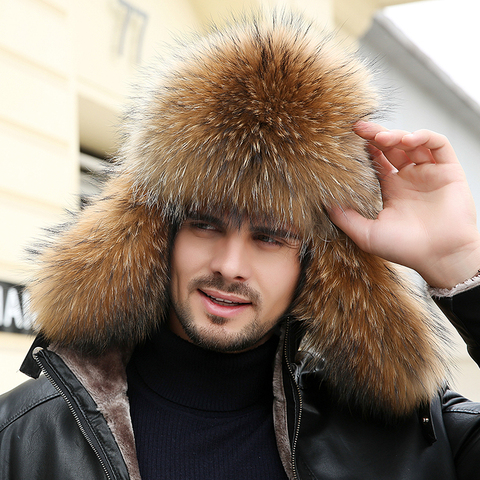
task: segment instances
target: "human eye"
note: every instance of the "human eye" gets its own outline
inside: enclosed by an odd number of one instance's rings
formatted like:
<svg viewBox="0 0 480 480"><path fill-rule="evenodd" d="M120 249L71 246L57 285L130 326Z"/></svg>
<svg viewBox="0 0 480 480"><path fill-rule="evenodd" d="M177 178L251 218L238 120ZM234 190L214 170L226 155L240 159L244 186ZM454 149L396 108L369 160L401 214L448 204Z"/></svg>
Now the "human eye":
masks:
<svg viewBox="0 0 480 480"><path fill-rule="evenodd" d="M213 220L200 218L188 218L184 224L186 228L199 235L204 235L221 231L221 227L218 223Z"/></svg>
<svg viewBox="0 0 480 480"><path fill-rule="evenodd" d="M190 227L200 230L207 230L205 231L212 230L217 230L217 227L210 223L203 221L193 221L191 222L190 223Z"/></svg>
<svg viewBox="0 0 480 480"><path fill-rule="evenodd" d="M266 248L279 248L283 247L290 248L298 248L299 244L299 238L290 230L282 228L272 228L260 226L255 228L254 227L253 237L259 244Z"/></svg>
<svg viewBox="0 0 480 480"><path fill-rule="evenodd" d="M255 239L259 242L268 246L281 246L285 243L280 239L275 237L276 236L265 234L257 234Z"/></svg>

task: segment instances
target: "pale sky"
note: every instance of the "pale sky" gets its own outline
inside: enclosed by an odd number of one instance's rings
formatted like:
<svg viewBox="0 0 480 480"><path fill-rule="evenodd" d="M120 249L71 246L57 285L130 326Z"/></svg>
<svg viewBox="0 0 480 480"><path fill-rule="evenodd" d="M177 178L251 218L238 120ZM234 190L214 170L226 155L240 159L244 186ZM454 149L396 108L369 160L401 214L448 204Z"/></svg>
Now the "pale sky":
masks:
<svg viewBox="0 0 480 480"><path fill-rule="evenodd" d="M480 0L426 0L385 8L384 13L390 19L416 44L429 56L463 89L480 104Z"/></svg>

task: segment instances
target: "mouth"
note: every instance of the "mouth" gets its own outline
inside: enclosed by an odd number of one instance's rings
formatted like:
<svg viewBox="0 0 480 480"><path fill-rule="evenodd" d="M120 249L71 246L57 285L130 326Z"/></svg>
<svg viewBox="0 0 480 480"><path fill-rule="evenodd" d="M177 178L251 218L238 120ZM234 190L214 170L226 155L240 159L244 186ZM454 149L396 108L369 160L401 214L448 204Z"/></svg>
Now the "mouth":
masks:
<svg viewBox="0 0 480 480"><path fill-rule="evenodd" d="M247 299L236 295L223 292L217 290L199 289L197 291L199 295L204 309L208 316L233 320L243 316L251 307L255 308L253 303Z"/></svg>
<svg viewBox="0 0 480 480"><path fill-rule="evenodd" d="M243 306L252 304L251 302L236 296L230 294L207 291L203 290L199 290L199 292L209 299L212 302L220 306L231 307Z"/></svg>

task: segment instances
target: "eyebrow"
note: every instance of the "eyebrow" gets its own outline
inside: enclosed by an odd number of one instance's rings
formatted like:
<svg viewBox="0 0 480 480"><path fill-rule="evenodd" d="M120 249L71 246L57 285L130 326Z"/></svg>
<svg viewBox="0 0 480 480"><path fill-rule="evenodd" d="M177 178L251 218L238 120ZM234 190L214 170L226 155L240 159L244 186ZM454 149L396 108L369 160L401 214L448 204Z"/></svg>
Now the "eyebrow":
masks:
<svg viewBox="0 0 480 480"><path fill-rule="evenodd" d="M224 228L227 226L227 222L224 221L220 218L209 214L203 213L193 213L188 215L187 216L187 220L199 221L203 221L207 223L210 223L220 228Z"/></svg>
<svg viewBox="0 0 480 480"><path fill-rule="evenodd" d="M299 235L290 229L281 227L275 227L262 224L256 224L251 221L250 224L250 231L253 233L262 234L268 236L272 236L284 239L300 240ZM221 218L211 214L198 212L187 215L187 219L198 221L203 221L214 225L219 228L225 229L232 225L236 224L239 229L242 223L240 220L226 221Z"/></svg>
<svg viewBox="0 0 480 480"><path fill-rule="evenodd" d="M257 225L251 224L250 228L253 232L285 239L299 240L299 236L291 230L284 228L280 228Z"/></svg>

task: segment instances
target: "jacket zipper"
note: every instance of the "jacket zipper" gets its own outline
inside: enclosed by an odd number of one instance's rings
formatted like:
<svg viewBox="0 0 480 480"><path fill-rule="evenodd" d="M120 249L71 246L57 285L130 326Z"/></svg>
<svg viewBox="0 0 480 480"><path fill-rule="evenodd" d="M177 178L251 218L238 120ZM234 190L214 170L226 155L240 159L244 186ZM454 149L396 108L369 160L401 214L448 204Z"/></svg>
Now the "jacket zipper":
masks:
<svg viewBox="0 0 480 480"><path fill-rule="evenodd" d="M289 373L294 385L295 385L297 391L297 395L299 406L298 414L296 418L296 426L293 440L292 444L291 459L293 472L294 476L294 480L298 480L298 477L296 463L296 448L297 446L303 409L303 401L300 389L295 379L295 376L288 358L287 347L290 325L287 321L285 336L284 347L284 356Z"/></svg>
<svg viewBox="0 0 480 480"><path fill-rule="evenodd" d="M85 420L82 420L82 415L78 414L77 409L74 404L73 398L66 388L62 388L59 384L65 387L65 385L59 374L55 371L54 367L49 364L48 360L44 355L44 364L38 356L44 348L38 347L33 350L33 357L43 372L45 376L59 393L65 401L77 424L80 430L97 457L101 465L108 480L113 480L117 477L115 474L107 464L108 463L105 456L101 450L98 440L95 437L91 427Z"/></svg>

